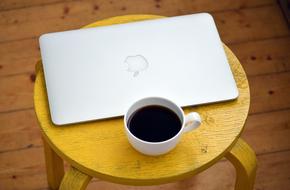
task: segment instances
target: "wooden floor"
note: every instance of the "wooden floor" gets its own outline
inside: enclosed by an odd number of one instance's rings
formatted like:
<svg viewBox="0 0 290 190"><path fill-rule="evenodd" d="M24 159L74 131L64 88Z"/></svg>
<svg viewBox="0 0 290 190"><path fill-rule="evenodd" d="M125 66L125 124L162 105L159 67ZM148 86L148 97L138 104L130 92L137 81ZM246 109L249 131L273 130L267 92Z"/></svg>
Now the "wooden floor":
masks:
<svg viewBox="0 0 290 190"><path fill-rule="evenodd" d="M33 108L33 86L35 77L34 70L35 62L40 58L38 40L40 34L48 32L75 29L92 22L108 17L119 15L138 13L155 14L170 16L187 14L199 12L210 12L215 18L222 40L230 47L240 60L247 73L251 90L251 107L245 130L242 136L256 151L258 159L258 169L255 190L290 190L290 184L290 33L276 0L222 0L218 1L206 0L125 0L98 1L88 0L0 0L0 190L22 189L47 189L42 143ZM217 189L233 189L235 174L234 169L226 160L222 160L211 168L196 176L183 181L165 185L148 187L133 187L113 184L96 179L89 185L88 189L100 189L104 190L117 189L121 190L128 189L152 189L156 190L169 189L191 190L196 189L210 190Z"/></svg>

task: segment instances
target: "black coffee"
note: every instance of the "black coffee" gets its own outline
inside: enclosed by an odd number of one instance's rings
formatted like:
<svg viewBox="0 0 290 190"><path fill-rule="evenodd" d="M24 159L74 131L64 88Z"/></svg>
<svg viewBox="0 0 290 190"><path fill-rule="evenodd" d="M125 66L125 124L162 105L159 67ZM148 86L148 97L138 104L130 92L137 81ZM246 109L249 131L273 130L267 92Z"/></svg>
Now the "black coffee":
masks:
<svg viewBox="0 0 290 190"><path fill-rule="evenodd" d="M140 139L151 142L159 142L167 140L174 136L180 131L182 124L178 116L174 112L167 108L160 106L146 106L134 112L131 116L128 121L128 126L131 133Z"/></svg>

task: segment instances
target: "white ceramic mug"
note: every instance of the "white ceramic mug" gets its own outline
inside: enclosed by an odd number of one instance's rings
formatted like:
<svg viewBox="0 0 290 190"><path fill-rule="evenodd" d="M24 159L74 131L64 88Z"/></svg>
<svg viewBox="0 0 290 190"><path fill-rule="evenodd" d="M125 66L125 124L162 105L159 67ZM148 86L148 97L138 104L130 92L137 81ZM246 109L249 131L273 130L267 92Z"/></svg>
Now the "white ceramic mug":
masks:
<svg viewBox="0 0 290 190"><path fill-rule="evenodd" d="M192 112L186 115L184 113L180 106L177 105L173 102L167 99L159 97L147 97L149 98L144 98L136 102L129 108L124 117L124 124L126 133L129 141L132 146L138 151L146 155L156 156L164 154L168 152L174 148L179 141L181 136L184 132L188 132L193 130L197 128L201 123L201 119L199 114L195 112ZM135 136L129 131L128 121L132 114L133 114L138 110L142 108L151 105L156 105L160 106L165 107L173 111L179 118L182 124L180 131L173 137L167 140L159 142L151 142L145 141Z"/></svg>

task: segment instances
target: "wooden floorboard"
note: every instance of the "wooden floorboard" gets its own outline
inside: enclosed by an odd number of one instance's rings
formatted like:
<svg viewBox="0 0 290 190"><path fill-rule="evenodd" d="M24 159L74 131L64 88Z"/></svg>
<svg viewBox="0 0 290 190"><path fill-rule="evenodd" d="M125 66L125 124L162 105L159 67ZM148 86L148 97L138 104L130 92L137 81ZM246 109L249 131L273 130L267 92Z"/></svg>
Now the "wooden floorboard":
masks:
<svg viewBox="0 0 290 190"><path fill-rule="evenodd" d="M189 5L191 9L206 11L213 11L224 10L242 8L246 8L265 5L273 4L276 2L273 0L258 0L254 1L244 0L235 1L227 0L222 1L218 4L213 4L212 1L208 0L196 0L195 3L192 3L191 0L186 0L181 3L178 4L182 4ZM0 5L0 11L31 7L36 6L40 6L52 4L57 3L73 1L81 1L79 0L41 0L43 1L35 0L1 0ZM137 3L133 0L112 0L108 3L116 5L121 5L123 6L127 4L131 8L132 4ZM163 2L159 1L155 1L156 3L161 4L169 4L173 2L171 1L165 1ZM101 2L96 0L94 1L90 1L100 6L104 3ZM148 3L148 1L143 3L144 5Z"/></svg>
<svg viewBox="0 0 290 190"><path fill-rule="evenodd" d="M47 187L41 135L33 108L34 65L40 56L38 38L42 33L72 29L78 28L86 24L108 17L127 14L155 14L167 16L181 15L199 12L209 12L213 15L223 42L228 45L240 60L248 76L251 92L251 102L250 113L242 136L253 148L258 156L258 170L255 190L268 190L273 189L288 190L290 186L290 67L290 31L278 5L275 0L224 0L217 3L210 0L154 0L146 1L124 0L99 1L91 0L0 0L0 190L24 189L49 189ZM187 190L200 189L210 190L219 189L233 189L235 174L234 169L229 162L223 160L204 172L194 177L178 182L159 186L145 187L136 187L113 184L96 179L89 185L88 189L119 189L140 190L151 189L155 190L168 189L183 189Z"/></svg>
<svg viewBox="0 0 290 190"><path fill-rule="evenodd" d="M173 1L172 3L165 5L169 8L156 8L155 5L135 3L131 11L128 7L124 10L118 6L104 5L104 8L95 10L93 8L95 5L90 2L77 2L73 1L71 2L54 4L38 7L33 7L25 9L0 12L0 38L0 42L5 42L37 37L44 33L70 29L75 29L100 19L116 15L131 14L142 12L149 14L155 14L169 16L184 14L188 14L197 12L184 5ZM266 38L271 38L285 36L289 35L289 31L286 23L278 5L274 4L255 8L247 9L232 10L213 13L216 22L223 41L226 43L235 43ZM140 3L142 1L136 1Z"/></svg>
<svg viewBox="0 0 290 190"><path fill-rule="evenodd" d="M262 75L281 72L290 71L290 36L287 37L271 39L247 42L243 43L233 44L228 45L238 58L242 64L246 72L247 76L251 76Z"/></svg>

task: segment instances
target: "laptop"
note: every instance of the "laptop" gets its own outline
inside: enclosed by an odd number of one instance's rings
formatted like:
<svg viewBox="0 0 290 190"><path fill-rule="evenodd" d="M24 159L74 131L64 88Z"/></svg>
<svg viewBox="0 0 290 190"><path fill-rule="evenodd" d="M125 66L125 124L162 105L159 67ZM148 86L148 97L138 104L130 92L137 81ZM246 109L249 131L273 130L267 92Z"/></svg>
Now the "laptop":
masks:
<svg viewBox="0 0 290 190"><path fill-rule="evenodd" d="M168 98L181 106L189 106L231 100L238 97L238 91L216 27L212 15L205 13L196 14L151 20L100 27L44 34L39 39L51 117L54 124L61 125L122 116L133 102L145 97L155 96Z"/></svg>

